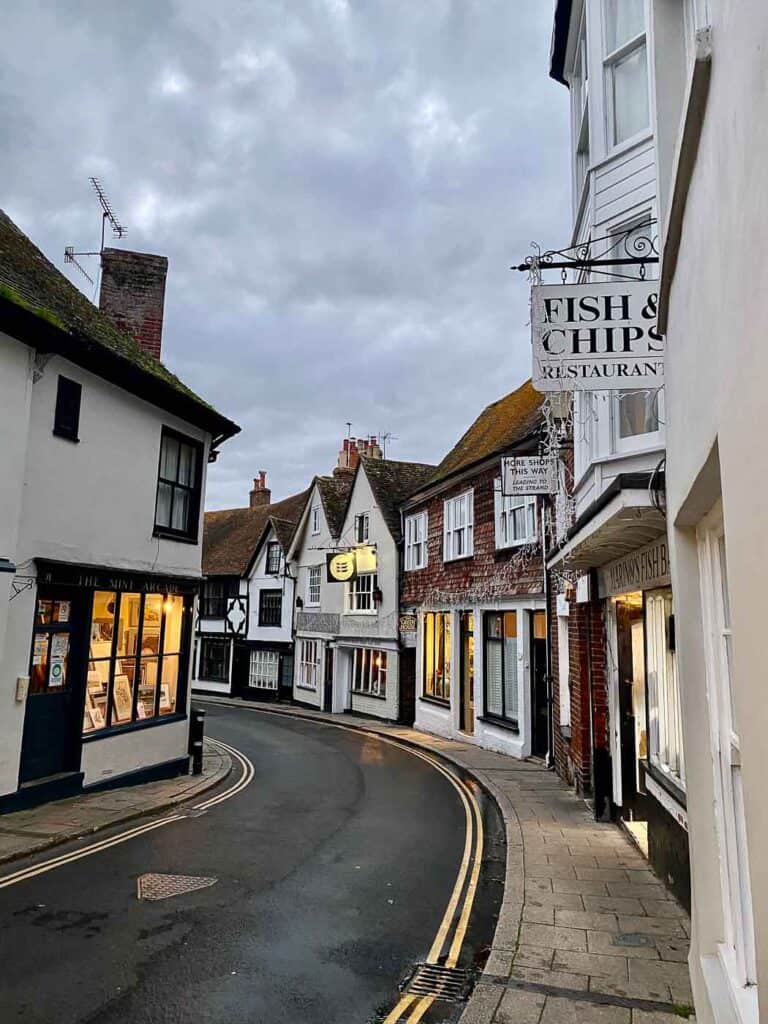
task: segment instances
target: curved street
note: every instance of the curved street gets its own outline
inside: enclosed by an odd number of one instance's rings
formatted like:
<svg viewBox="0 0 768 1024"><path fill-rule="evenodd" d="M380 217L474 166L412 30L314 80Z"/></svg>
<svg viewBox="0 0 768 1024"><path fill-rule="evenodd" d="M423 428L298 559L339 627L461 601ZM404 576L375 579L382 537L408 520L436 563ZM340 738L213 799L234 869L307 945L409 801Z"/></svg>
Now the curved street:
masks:
<svg viewBox="0 0 768 1024"><path fill-rule="evenodd" d="M288 717L209 705L206 733L240 751L253 766L253 780L238 792L199 812L186 807L156 817L170 822L47 871L4 885L3 879L30 865L46 865L63 850L18 863L0 878L0 1003L3 1020L39 1024L160 1024L201 1020L209 1024L359 1024L388 1020L457 1021L462 1004L401 995L398 986L418 962L428 960L471 969L484 957L502 894L504 851L497 811L473 785L411 751L358 732ZM137 898L137 879L148 872L217 880L206 887L159 901ZM106 838L100 837L63 847L64 853L83 850ZM486 853L482 864L474 856L484 836ZM232 777L209 800L233 788ZM115 836L136 829L137 823L112 832ZM484 826L478 831L475 801Z"/></svg>

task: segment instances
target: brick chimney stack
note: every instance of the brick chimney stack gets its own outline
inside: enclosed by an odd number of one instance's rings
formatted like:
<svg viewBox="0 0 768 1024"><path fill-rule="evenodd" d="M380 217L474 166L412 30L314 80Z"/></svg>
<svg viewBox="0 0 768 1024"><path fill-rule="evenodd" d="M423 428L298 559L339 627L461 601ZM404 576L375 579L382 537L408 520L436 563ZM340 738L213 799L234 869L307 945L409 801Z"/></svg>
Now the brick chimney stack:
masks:
<svg viewBox="0 0 768 1024"><path fill-rule="evenodd" d="M266 485L266 472L261 470L258 477L254 479L254 485L249 495L250 501L250 508L255 508L269 505L271 501L271 491Z"/></svg>
<svg viewBox="0 0 768 1024"><path fill-rule="evenodd" d="M333 471L334 477L354 473L361 456L379 459L383 459L383 453L376 436L374 435L368 438L358 438L351 437L344 440L343 445L338 457L337 465Z"/></svg>
<svg viewBox="0 0 768 1024"><path fill-rule="evenodd" d="M100 290L99 307L120 330L132 337L146 353L159 360L161 353L165 290L168 265L167 257L112 248L105 248L102 253L102 273Z"/></svg>

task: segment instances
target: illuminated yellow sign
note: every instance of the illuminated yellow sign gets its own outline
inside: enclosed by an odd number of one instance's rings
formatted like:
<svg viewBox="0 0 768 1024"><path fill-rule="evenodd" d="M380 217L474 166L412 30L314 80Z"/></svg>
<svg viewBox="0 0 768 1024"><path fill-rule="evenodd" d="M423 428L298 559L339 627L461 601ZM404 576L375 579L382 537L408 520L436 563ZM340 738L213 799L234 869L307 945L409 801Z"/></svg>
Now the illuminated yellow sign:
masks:
<svg viewBox="0 0 768 1024"><path fill-rule="evenodd" d="M327 582L348 582L360 574L376 573L377 569L376 551L374 547L366 545L362 545L355 548L332 554L327 554Z"/></svg>
<svg viewBox="0 0 768 1024"><path fill-rule="evenodd" d="M371 546L365 546L359 546L354 549L357 573L359 574L366 573L373 573L377 571L376 549Z"/></svg>

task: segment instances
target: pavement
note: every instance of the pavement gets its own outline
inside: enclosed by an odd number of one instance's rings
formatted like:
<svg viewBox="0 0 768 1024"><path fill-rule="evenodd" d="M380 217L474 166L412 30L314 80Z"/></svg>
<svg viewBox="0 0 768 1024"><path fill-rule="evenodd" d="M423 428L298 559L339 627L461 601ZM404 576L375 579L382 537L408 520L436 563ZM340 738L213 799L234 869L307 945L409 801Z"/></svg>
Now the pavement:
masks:
<svg viewBox="0 0 768 1024"><path fill-rule="evenodd" d="M201 776L182 775L170 779L90 793L47 803L31 809L0 815L0 864L43 851L49 848L173 806L191 799L222 782L233 768L230 756L216 744L206 741L204 747L203 770Z"/></svg>
<svg viewBox="0 0 768 1024"><path fill-rule="evenodd" d="M216 702L307 719L325 720L396 739L437 754L474 776L493 798L501 811L506 831L507 858L504 894L487 963L461 1018L462 1024L679 1024L681 1019L693 1019L692 996L687 965L691 919L654 873L627 834L614 824L596 822L587 807L556 775L534 760L520 761L465 743L354 715L333 715L292 707L224 699Z"/></svg>

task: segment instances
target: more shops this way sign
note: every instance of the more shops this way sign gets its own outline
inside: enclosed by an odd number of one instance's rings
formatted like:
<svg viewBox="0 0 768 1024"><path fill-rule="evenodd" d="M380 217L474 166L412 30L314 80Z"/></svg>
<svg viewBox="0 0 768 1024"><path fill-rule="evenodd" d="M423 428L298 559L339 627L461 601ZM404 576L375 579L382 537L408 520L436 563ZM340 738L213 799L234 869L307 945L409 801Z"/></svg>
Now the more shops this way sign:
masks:
<svg viewBox="0 0 768 1024"><path fill-rule="evenodd" d="M502 462L502 494L506 497L556 493L557 489L557 472L555 460L547 457L533 456L529 457L503 457Z"/></svg>
<svg viewBox="0 0 768 1024"><path fill-rule="evenodd" d="M664 341L657 331L657 302L658 282L637 280L593 284L533 285L532 292L533 387L542 392L589 390L637 390L660 388L664 381Z"/></svg>

